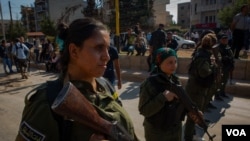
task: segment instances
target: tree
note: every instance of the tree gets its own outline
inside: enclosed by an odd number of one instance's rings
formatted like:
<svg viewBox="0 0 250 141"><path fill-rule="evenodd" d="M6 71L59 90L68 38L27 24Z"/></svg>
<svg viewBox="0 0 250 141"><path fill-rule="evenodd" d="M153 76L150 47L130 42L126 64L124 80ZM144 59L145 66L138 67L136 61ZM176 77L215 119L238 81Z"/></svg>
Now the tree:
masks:
<svg viewBox="0 0 250 141"><path fill-rule="evenodd" d="M6 35L8 39L11 39L12 40L21 36L25 36L26 31L22 24L21 25L20 21L17 20L13 25L12 21L11 24L10 24Z"/></svg>
<svg viewBox="0 0 250 141"><path fill-rule="evenodd" d="M40 25L41 26L41 30L45 35L52 36L56 36L56 30L55 25L49 18L45 17L44 17L41 22Z"/></svg>
<svg viewBox="0 0 250 141"><path fill-rule="evenodd" d="M121 30L125 30L126 28L135 26L137 24L135 23L140 23L141 28L145 29L152 28L153 26L152 18L153 16L153 9L152 11L153 4L153 0L147 0L147 2L145 2L145 0L121 0L119 1L120 5L120 16Z"/></svg>
<svg viewBox="0 0 250 141"><path fill-rule="evenodd" d="M248 0L238 0L234 2L232 6L225 7L221 10L220 10L218 14L218 18L220 22L223 27L230 27L231 22L232 23L234 15L235 15L240 12L240 7L244 4L249 4L250 6L250 1Z"/></svg>
<svg viewBox="0 0 250 141"><path fill-rule="evenodd" d="M69 19L70 15L74 13L78 8L82 7L81 3L80 5L75 5L70 7L66 7L64 13L62 13L61 17L58 19L56 24L63 23L61 22L68 23L69 21Z"/></svg>
<svg viewBox="0 0 250 141"><path fill-rule="evenodd" d="M103 5L103 0L87 0L87 6L84 8L83 8L82 12L85 17L93 17L100 20L100 21L104 21L102 19L102 10L103 6L102 3Z"/></svg>

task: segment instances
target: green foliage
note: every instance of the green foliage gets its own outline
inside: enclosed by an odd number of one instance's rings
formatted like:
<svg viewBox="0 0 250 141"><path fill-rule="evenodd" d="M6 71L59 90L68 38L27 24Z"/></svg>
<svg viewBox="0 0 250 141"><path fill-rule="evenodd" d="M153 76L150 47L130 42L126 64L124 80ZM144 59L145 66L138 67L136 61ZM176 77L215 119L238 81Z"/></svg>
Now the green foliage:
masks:
<svg viewBox="0 0 250 141"><path fill-rule="evenodd" d="M89 17L93 17L98 15L98 9L97 11L96 1L94 0L87 0L87 6L83 9L82 14L83 12L84 16Z"/></svg>
<svg viewBox="0 0 250 141"><path fill-rule="evenodd" d="M149 0L149 2L148 2L144 0L136 0L138 1L132 0L121 0L119 1L120 5L120 23L121 31L123 31L129 27L133 27L132 28L137 24L135 23L140 23L140 25L142 29L146 29L153 28L153 22L151 21L153 14L152 10L153 4L153 0Z"/></svg>
<svg viewBox="0 0 250 141"><path fill-rule="evenodd" d="M240 7L244 4L249 4L250 6L250 0L238 0L234 2L233 6L224 7L223 9L219 11L218 16L218 18L220 22L223 27L230 27L230 25L232 22L234 15L235 15L240 12Z"/></svg>
<svg viewBox="0 0 250 141"><path fill-rule="evenodd" d="M41 25L41 31L46 35L52 36L56 36L56 28L54 22L53 24L53 20L52 22L49 18L44 17L42 21L41 22L40 27Z"/></svg>
<svg viewBox="0 0 250 141"><path fill-rule="evenodd" d="M21 23L19 22L21 21L16 21L15 23L11 23L9 26L8 31L6 33L6 38L12 40L16 38L21 36L25 36L26 31L25 30L25 29Z"/></svg>

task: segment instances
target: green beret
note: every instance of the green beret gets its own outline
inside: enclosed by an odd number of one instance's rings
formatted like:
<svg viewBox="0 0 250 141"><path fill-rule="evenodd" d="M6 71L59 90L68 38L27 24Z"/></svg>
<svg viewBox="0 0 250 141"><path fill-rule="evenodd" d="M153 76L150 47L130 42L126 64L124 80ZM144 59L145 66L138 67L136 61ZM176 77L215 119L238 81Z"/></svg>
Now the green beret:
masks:
<svg viewBox="0 0 250 141"><path fill-rule="evenodd" d="M156 50L156 56L155 63L156 65L160 65L165 59L171 56L175 56L177 59L176 51L170 48L162 47L164 48L160 48Z"/></svg>

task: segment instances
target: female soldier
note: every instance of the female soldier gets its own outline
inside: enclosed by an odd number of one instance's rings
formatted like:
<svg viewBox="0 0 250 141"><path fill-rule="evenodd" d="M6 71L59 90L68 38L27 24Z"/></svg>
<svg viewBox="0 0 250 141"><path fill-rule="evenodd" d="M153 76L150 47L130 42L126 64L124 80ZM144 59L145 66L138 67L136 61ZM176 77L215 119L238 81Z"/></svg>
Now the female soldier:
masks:
<svg viewBox="0 0 250 141"><path fill-rule="evenodd" d="M184 108L184 104L177 100L178 98L174 92L173 88L180 83L178 77L174 75L174 73L177 67L177 58L176 53L173 49L167 48L161 48L156 51L156 56L155 63L157 67L155 67L157 73L152 75L143 82L140 87L139 110L140 114L141 114L145 117L143 125L144 125L145 137L146 141L181 141L182 133L182 121L187 111Z"/></svg>
<svg viewBox="0 0 250 141"><path fill-rule="evenodd" d="M61 58L62 74L59 79L41 86L32 91L36 93L30 93L26 96L24 109L19 131L17 136L16 141L31 140L58 141L93 141L106 139L106 136L96 132L87 126L76 121L68 120L64 117L57 114L51 110L51 106L56 96L62 88L63 85L70 81L86 98L93 105L100 116L109 121L118 121L126 130L133 140L137 140L134 133L134 128L131 120L124 108L118 103L117 97L114 97L110 87L106 86L107 81L106 80L98 78L102 76L106 68L106 64L110 58L108 52L108 48L110 44L109 33L103 24L91 18L86 18L82 19L78 19L72 22L69 26L70 27L63 29L67 31L60 33L66 33L65 38L60 38L64 40L64 47Z"/></svg>
<svg viewBox="0 0 250 141"><path fill-rule="evenodd" d="M185 89L187 93L195 104L196 104L203 113L205 109L208 93L212 85L213 85L215 76L214 71L214 64L213 66L211 60L212 50L212 46L216 44L217 39L215 34L211 33L209 33L202 38L201 44L197 50L194 54L192 60L189 70L189 77L186 85L186 89ZM195 135L195 123L189 118L187 118L185 128L185 136L184 134L185 141L192 141L193 139L193 135Z"/></svg>

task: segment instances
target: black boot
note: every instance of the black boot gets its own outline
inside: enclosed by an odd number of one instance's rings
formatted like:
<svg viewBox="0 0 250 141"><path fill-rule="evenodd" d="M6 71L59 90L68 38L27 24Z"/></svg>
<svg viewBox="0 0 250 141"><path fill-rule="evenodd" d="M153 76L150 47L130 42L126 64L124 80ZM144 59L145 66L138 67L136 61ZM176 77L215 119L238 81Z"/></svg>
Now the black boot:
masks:
<svg viewBox="0 0 250 141"><path fill-rule="evenodd" d="M215 96L215 100L222 101L224 100L218 95L220 94L216 94Z"/></svg>
<svg viewBox="0 0 250 141"><path fill-rule="evenodd" d="M225 92L221 92L220 95L221 96L225 98L229 98L228 94L227 96Z"/></svg>

